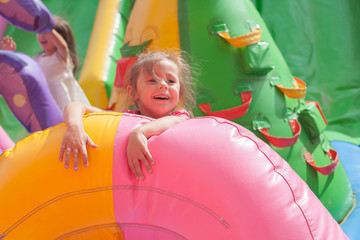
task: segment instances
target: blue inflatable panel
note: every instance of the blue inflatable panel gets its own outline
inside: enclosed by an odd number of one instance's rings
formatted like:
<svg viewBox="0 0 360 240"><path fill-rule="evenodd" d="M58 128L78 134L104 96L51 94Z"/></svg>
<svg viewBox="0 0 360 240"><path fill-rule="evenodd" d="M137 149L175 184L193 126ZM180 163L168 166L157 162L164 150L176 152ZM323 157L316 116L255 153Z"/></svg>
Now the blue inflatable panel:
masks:
<svg viewBox="0 0 360 240"><path fill-rule="evenodd" d="M360 146L351 143L340 141L331 141L332 146L336 150L343 165L347 173L352 186L353 191L356 196L357 201L356 205L354 209L343 224L341 226L343 230L349 238L351 240L356 240L360 239L360 207L359 203L360 199Z"/></svg>

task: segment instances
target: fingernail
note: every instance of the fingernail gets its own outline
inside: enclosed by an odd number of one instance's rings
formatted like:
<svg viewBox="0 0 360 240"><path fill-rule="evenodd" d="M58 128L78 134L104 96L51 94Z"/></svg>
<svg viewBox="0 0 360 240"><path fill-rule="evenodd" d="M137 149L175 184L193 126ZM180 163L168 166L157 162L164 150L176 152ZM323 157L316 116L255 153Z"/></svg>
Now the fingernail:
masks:
<svg viewBox="0 0 360 240"><path fill-rule="evenodd" d="M76 171L79 169L76 167L73 169Z"/></svg>

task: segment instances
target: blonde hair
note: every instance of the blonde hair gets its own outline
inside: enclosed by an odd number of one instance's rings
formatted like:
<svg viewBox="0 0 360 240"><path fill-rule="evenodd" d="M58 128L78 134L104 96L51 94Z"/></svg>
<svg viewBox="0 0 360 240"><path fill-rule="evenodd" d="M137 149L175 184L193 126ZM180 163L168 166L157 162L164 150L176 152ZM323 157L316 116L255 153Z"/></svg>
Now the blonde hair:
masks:
<svg viewBox="0 0 360 240"><path fill-rule="evenodd" d="M129 80L129 84L136 92L136 82L138 78L142 73L144 71L156 79L158 78L154 72L154 68L155 64L165 59L169 60L176 64L179 70L180 91L179 94L180 100L178 104L177 109L182 108L186 109L192 116L192 111L195 106L195 96L194 86L192 78L192 70L189 64L185 61L183 57L187 54L184 52L169 50L168 52L152 51L148 51L140 54L136 63L131 67L130 72ZM178 105L182 103L183 107Z"/></svg>

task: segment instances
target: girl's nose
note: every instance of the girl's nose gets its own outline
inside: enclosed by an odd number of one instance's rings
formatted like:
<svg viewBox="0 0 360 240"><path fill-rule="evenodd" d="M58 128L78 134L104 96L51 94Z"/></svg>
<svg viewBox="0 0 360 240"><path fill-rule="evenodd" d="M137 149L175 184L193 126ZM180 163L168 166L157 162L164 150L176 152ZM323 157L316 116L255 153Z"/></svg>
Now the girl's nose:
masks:
<svg viewBox="0 0 360 240"><path fill-rule="evenodd" d="M158 82L160 83L158 85L160 89L165 88L166 90L168 86L166 81L162 80Z"/></svg>

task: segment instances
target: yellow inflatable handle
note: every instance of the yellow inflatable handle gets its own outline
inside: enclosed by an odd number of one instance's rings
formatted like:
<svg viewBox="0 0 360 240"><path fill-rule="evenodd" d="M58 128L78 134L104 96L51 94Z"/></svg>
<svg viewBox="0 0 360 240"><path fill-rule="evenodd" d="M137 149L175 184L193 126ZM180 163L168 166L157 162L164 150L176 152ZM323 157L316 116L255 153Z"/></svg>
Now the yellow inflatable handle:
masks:
<svg viewBox="0 0 360 240"><path fill-rule="evenodd" d="M218 32L217 34L224 39L233 46L237 48L244 47L259 42L261 38L261 34L262 30L259 28L252 28L250 33L249 33L239 36L231 38L229 34L229 32Z"/></svg>
<svg viewBox="0 0 360 240"><path fill-rule="evenodd" d="M281 85L283 84L279 84L275 86L288 97L294 99L300 99L305 98L306 90L306 83L299 79L295 77L294 78L295 82L293 82L294 86L294 88L286 88Z"/></svg>

